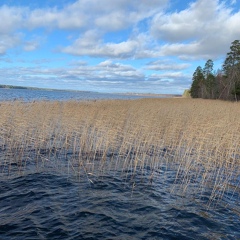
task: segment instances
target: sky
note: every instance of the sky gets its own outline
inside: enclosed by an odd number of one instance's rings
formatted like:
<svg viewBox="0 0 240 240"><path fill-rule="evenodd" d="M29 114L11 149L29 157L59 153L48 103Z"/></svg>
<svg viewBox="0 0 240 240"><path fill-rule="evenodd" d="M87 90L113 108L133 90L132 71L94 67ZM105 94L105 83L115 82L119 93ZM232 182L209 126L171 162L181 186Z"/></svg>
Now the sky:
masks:
<svg viewBox="0 0 240 240"><path fill-rule="evenodd" d="M240 0L114 0L7 0L0 0L0 84L47 88L116 93L132 92L142 93L180 94L191 86L193 73L198 66L203 66L208 59L214 60L214 70L220 69L233 41L240 38Z"/></svg>

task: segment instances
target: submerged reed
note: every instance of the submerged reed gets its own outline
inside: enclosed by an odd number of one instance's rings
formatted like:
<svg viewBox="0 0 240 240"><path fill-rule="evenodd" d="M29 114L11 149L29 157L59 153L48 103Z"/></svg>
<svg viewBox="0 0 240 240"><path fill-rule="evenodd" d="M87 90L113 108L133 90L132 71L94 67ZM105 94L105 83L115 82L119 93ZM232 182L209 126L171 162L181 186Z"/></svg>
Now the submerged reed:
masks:
<svg viewBox="0 0 240 240"><path fill-rule="evenodd" d="M11 102L1 102L0 109L0 177L18 173L23 174L28 169L38 169L67 171L75 174L79 177L86 177L89 181L105 172L124 170L132 177L139 172L143 173L146 168L152 172L148 178L152 181L155 176L162 177L160 173L155 175L156 171L162 167L176 169L176 179L172 189L178 188L182 192L187 192L189 187L198 194L204 192L205 188L211 188L210 200L221 199L225 193L232 195L240 193L240 104L236 103L213 100L187 99L141 99L137 100L108 100L79 102L75 101L61 102L37 102L23 103L19 101Z"/></svg>

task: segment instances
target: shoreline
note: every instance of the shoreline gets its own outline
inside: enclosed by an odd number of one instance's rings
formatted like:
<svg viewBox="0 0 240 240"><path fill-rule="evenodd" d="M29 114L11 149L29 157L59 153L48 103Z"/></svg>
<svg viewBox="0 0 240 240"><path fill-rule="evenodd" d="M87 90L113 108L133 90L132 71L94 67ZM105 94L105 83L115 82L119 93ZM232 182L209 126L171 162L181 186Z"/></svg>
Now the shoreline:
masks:
<svg viewBox="0 0 240 240"><path fill-rule="evenodd" d="M162 94L146 93L115 93L118 95L134 96L143 96L147 97L145 96L153 97L168 98L182 97L182 95L180 94Z"/></svg>

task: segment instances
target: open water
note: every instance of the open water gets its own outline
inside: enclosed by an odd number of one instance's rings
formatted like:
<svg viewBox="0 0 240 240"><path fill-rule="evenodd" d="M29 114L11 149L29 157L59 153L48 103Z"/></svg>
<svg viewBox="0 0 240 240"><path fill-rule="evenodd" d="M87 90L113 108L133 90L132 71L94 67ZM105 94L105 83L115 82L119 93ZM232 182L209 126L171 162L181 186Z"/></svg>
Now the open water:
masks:
<svg viewBox="0 0 240 240"><path fill-rule="evenodd" d="M231 209L220 204L207 208L205 204L208 199L208 192L204 193L201 198L191 197L191 193L187 198L178 193L171 193L170 189L175 179L175 171L164 169L157 171L153 182L148 181L150 172L146 171L133 179L124 172L109 172L96 178L88 179L83 177L79 179L62 172L46 171L31 172L0 179L0 239L6 240L49 239L115 239L119 240L132 239L234 239L240 239L240 223L239 208Z"/></svg>
<svg viewBox="0 0 240 240"><path fill-rule="evenodd" d="M96 177L84 175L80 178L68 172L68 169L57 170L50 166L45 168L35 169L31 167L20 174L13 164L10 176L1 164L0 173L0 239L5 240L70 239L110 239L122 240L147 239L233 239L240 239L240 216L239 193L223 196L223 200L216 204L208 205L210 193L208 189L198 197L190 188L186 195L178 191L172 192L172 187L179 184L175 181L176 171L170 168L163 167L155 170L153 181L150 181L151 171L147 167L133 178L127 171L110 170ZM21 96L25 100L43 99L48 100L86 99L102 99L106 96L90 93L79 93L75 92L67 93L60 91L56 93L35 90L30 93L26 90L4 90L0 91L1 100L12 100ZM2 92L9 94L9 98L3 97Z"/></svg>
<svg viewBox="0 0 240 240"><path fill-rule="evenodd" d="M55 101L76 100L90 100L111 99L133 99L142 98L145 96L131 95L126 95L116 94L104 93L79 91L75 91L53 90L41 90L19 89L4 89L0 88L0 101L20 100L25 101L44 100L49 101Z"/></svg>

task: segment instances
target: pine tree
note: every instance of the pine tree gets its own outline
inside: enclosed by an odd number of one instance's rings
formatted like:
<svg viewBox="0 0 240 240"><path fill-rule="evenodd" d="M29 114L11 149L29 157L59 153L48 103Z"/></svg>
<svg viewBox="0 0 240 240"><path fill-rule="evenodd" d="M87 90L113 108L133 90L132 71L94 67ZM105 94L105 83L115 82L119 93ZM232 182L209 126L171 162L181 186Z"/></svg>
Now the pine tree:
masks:
<svg viewBox="0 0 240 240"><path fill-rule="evenodd" d="M233 41L231 46L230 49L231 50L228 54L227 52L227 56L223 65L223 69L228 81L228 90L227 88L229 99L233 98L236 100L240 100L240 40L237 40Z"/></svg>
<svg viewBox="0 0 240 240"><path fill-rule="evenodd" d="M216 81L215 77L213 73L213 68L214 64L212 60L210 58L205 64L203 71L204 77L204 94L203 98L210 98L212 99L216 98Z"/></svg>
<svg viewBox="0 0 240 240"><path fill-rule="evenodd" d="M203 71L204 77L206 78L213 72L213 68L214 64L212 60L210 58L205 64Z"/></svg>
<svg viewBox="0 0 240 240"><path fill-rule="evenodd" d="M198 66L195 71L193 75L192 81L193 80L190 91L191 97L195 98L199 98L202 97L203 93L203 82L204 78L203 71L201 67L202 66Z"/></svg>

